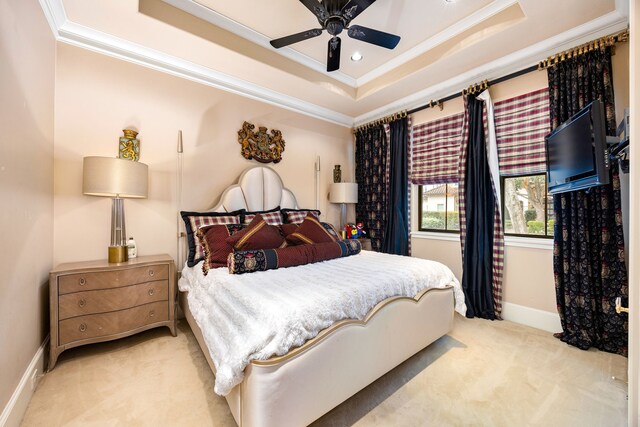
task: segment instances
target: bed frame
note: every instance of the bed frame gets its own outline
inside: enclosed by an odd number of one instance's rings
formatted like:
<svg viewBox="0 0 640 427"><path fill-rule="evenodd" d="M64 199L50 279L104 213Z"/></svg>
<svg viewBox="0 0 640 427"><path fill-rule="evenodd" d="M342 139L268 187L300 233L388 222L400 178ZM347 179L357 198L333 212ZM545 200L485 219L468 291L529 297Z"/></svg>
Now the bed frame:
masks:
<svg viewBox="0 0 640 427"><path fill-rule="evenodd" d="M259 427L306 426L390 370L450 331L453 326L454 306L453 287L423 290L413 298L401 297L388 298L375 306L363 320L343 320L322 331L319 335L284 355L261 361L252 361L245 370L244 380L226 396L232 415L240 427ZM259 166L246 170L240 177L238 183L225 190L213 211L231 211L244 208L251 211L266 210L279 206L286 208L297 208L295 196L283 186L279 175L269 167ZM186 318L214 374L215 369L201 331L191 313L185 293L181 293L179 301Z"/></svg>

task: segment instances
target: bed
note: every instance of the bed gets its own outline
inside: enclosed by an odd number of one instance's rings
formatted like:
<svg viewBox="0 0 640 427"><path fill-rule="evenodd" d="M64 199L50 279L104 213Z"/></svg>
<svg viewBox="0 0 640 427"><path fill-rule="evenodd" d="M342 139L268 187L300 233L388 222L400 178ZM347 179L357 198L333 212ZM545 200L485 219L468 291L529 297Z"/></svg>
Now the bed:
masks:
<svg viewBox="0 0 640 427"><path fill-rule="evenodd" d="M436 262L363 251L359 255L308 265L242 275L231 275L223 268L211 270L205 279L199 265L184 268L179 283L181 308L216 378L216 390L225 396L233 416L240 427L303 426L309 424L414 354L449 332L453 325L454 309L464 314L464 297L457 281L448 268ZM285 188L278 174L268 167L259 166L246 170L240 177L238 183L226 189L212 212L231 212L242 208L251 211L269 210L276 207L298 209L295 195ZM223 364L216 343L220 338L219 330L233 328L247 333L246 337L234 335L235 342L223 352L245 351L243 364L233 364L233 370ZM287 332L273 331L269 336L258 336L249 328L258 329L271 322ZM260 293L286 287L289 297L279 293L277 303ZM292 317L291 324L286 325L267 308L282 306L283 317ZM243 315L243 304L227 302L234 310L219 307L232 297L245 302L251 315ZM356 272L343 286L336 277L348 270ZM314 294L331 301L321 308L314 306ZM366 279L364 272L380 268L377 280ZM366 287L375 288L376 300L371 299L365 291ZM338 301L351 301L344 307L339 307ZM296 334L289 340L289 326ZM304 323L319 318L312 326ZM422 278L427 269L431 278ZM284 307L292 307L289 313Z"/></svg>

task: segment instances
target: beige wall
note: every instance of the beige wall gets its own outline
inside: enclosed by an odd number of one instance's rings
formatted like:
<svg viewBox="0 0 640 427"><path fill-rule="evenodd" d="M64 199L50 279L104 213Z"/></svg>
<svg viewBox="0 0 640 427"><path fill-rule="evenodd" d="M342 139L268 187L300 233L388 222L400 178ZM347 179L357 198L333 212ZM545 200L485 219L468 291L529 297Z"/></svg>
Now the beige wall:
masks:
<svg viewBox="0 0 640 427"><path fill-rule="evenodd" d="M115 157L120 130L130 127L138 129L141 142L141 161L149 165L149 198L142 200L125 200L127 234L135 238L140 255L167 253L176 258L177 199L176 195L177 133L182 128L184 140L184 176L182 210L204 210L210 207L223 190L234 182L244 169L259 164L241 157L237 134L244 120L282 131L286 144L282 162L272 166L298 198L299 206L315 207L314 165L318 155L322 160L320 208L328 222L339 223L339 206L330 204L326 198L334 164L342 164L344 181L352 176L351 130L270 105L81 49L61 44L58 48L56 84L55 133L54 263L105 258L109 239L111 200L82 195L82 157L91 155Z"/></svg>
<svg viewBox="0 0 640 427"><path fill-rule="evenodd" d="M37 0L10 0L0 2L0 127L2 140L0 144L0 243L0 364L0 413L6 405L31 360L47 334L48 273L52 265L53 189L53 124L55 57L55 42Z"/></svg>
<svg viewBox="0 0 640 427"><path fill-rule="evenodd" d="M505 249L505 261L503 285L503 301L556 314L555 288L552 262L553 258L552 249L531 248L512 246L507 243ZM412 237L412 256L437 260L451 267L459 279L462 274L462 262L459 242ZM547 72L536 71L491 87L490 92L495 102L548 86ZM620 117L625 106L629 106L628 81L628 71L629 49L627 44L619 44L613 57L614 79L614 88L616 92L616 109ZM457 98L445 104L442 112L437 108L424 110L413 115L413 124L419 124L461 112L463 108L462 98ZM412 230L418 230L418 200L416 186L414 193L412 211Z"/></svg>

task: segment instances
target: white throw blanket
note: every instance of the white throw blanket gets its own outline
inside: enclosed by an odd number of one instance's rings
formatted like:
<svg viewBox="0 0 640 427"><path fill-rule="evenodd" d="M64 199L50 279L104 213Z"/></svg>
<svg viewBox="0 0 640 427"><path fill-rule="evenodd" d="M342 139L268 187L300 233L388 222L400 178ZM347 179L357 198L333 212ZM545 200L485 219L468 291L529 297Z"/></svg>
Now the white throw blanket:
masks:
<svg viewBox="0 0 640 427"><path fill-rule="evenodd" d="M214 391L221 395L226 395L243 380L243 369L253 360L264 360L276 355L283 355L314 337L322 330L343 319L362 319L378 302L393 296L414 296L426 288L437 288L454 285L455 310L464 315L466 311L463 292L458 281L449 268L438 262L366 251L357 255L318 263L240 275L230 275L225 267L209 271L208 276L203 276L200 263L192 268L185 267L179 285L180 291L188 291L188 303L194 318L202 331L216 369Z"/></svg>

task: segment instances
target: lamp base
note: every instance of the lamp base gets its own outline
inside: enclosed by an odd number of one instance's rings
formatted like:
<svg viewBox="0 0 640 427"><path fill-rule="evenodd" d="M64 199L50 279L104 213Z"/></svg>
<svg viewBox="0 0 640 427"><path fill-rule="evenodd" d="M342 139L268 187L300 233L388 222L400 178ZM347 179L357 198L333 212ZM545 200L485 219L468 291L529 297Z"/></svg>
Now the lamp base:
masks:
<svg viewBox="0 0 640 427"><path fill-rule="evenodd" d="M108 263L120 263L128 261L128 250L127 246L108 246Z"/></svg>

